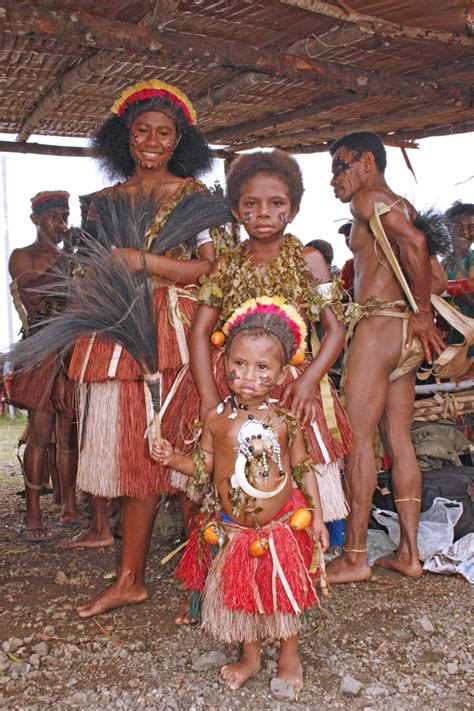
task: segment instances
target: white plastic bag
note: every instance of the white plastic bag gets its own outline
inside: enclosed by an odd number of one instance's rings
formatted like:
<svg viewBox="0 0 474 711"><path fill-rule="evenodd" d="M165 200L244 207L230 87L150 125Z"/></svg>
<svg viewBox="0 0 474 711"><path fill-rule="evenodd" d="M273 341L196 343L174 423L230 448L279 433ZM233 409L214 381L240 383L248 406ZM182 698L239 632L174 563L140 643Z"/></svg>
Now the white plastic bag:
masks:
<svg viewBox="0 0 474 711"><path fill-rule="evenodd" d="M423 569L434 573L449 574L461 574L469 583L474 584L474 533L470 533L457 541L442 553L433 556L426 560Z"/></svg>
<svg viewBox="0 0 474 711"><path fill-rule="evenodd" d="M457 501L453 501L440 497L436 497L430 509L420 515L417 543L419 551L419 557L422 561L447 549L453 542L455 525L463 513L463 505ZM389 536L398 547L400 539L400 530L398 514L375 508L372 514L377 522L387 528Z"/></svg>

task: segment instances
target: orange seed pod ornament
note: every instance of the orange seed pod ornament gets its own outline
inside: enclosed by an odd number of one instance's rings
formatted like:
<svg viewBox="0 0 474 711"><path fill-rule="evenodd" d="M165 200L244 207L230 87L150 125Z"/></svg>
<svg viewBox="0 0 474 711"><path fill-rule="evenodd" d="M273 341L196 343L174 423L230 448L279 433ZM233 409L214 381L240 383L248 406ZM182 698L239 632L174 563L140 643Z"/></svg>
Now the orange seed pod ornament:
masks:
<svg viewBox="0 0 474 711"><path fill-rule="evenodd" d="M223 332L221 331L216 331L212 333L211 338L211 342L214 346L219 347L223 346L225 342L225 336Z"/></svg>
<svg viewBox="0 0 474 711"><path fill-rule="evenodd" d="M203 536L206 542L211 545L215 545L218 544L219 536L219 532L217 526L215 522L213 522L204 529Z"/></svg>
<svg viewBox="0 0 474 711"><path fill-rule="evenodd" d="M311 511L307 509L303 508L298 508L292 515L290 519L290 526L292 530L297 531L301 531L305 529L311 523L312 517Z"/></svg>
<svg viewBox="0 0 474 711"><path fill-rule="evenodd" d="M249 555L252 557L258 557L263 556L266 552L268 548L268 540L264 538L257 538L252 541L249 546Z"/></svg>

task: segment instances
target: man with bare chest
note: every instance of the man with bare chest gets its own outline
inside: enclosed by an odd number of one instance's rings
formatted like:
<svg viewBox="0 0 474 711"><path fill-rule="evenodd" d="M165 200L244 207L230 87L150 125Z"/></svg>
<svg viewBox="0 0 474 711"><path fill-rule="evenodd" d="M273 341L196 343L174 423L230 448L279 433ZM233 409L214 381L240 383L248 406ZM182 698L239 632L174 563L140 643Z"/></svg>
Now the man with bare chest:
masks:
<svg viewBox="0 0 474 711"><path fill-rule="evenodd" d="M29 434L24 456L24 469L26 504L26 516L24 525L18 532L23 540L35 543L41 543L57 538L57 533L46 529L43 524L40 509L39 498L46 455L55 428L57 451L56 462L60 480L61 502L60 525L68 528L88 526L88 521L76 508L74 491L77 460L77 439L72 402L68 412L63 411L59 414L52 403L61 400L59 382L55 374L55 365L53 356L32 369L14 375L10 397L13 404L28 410ZM15 249L10 256L9 269L12 278L11 293L22 323L24 337L39 327L42 321L62 307L61 303L54 295L54 287L66 265L66 257L59 247L66 234L69 215L69 194L64 191L44 191L33 197L31 219L35 226L37 235L35 242L23 248ZM58 386L53 396L55 378ZM64 378L63 372L58 378Z"/></svg>
<svg viewBox="0 0 474 711"><path fill-rule="evenodd" d="M432 286L432 268L438 276L437 266L430 261L425 235L412 225L416 212L409 202L395 194L385 182L386 151L376 134L362 132L348 135L335 142L331 148L333 177L331 181L336 197L351 207L353 225L350 236L350 247L354 255L355 279L354 283L353 332L346 361L345 378L346 409L354 433L354 445L346 464L346 482L350 511L343 554L328 567L329 581L336 583L363 581L371 575L367 560L367 529L372 497L377 482L374 452L374 438L378 426L384 447L391 459L393 490L400 521L401 537L397 551L391 556L380 559L377 564L394 569L405 575L415 577L423 574L416 547L421 493L421 477L410 436L416 370L424 356L431 363L431 349L441 353L443 343L435 328L430 302ZM413 297L410 306L407 295L376 239L374 221L383 228Z"/></svg>

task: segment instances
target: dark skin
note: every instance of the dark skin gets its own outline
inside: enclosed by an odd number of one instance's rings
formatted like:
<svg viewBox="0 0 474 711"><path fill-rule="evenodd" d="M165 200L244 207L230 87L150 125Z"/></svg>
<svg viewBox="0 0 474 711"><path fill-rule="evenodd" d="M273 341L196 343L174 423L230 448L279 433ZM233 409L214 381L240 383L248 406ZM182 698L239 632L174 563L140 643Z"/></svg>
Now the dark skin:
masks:
<svg viewBox="0 0 474 711"><path fill-rule="evenodd" d="M122 528L123 542L121 563L117 580L91 603L79 606L77 610L80 617L88 617L103 613L115 607L142 602L149 597L145 584L145 567L159 499L158 495L152 495L140 500L123 497L122 502ZM118 187L118 191L130 196L132 200L139 195L148 195L153 192L161 204L174 193L183 181L171 173L167 167L173 151L180 139L173 121L166 113L151 111L139 115L130 125L130 139L131 153L135 161L136 170L132 177ZM209 273L214 255L212 241L199 247L198 259L188 260L176 260L167 256L145 255L146 271L152 275L156 285L195 283L201 275ZM131 249L115 250L118 259L124 259L131 271L141 271L143 267L143 252ZM189 501L181 494L180 501L185 527L189 526L192 511ZM96 527L102 537L105 527L106 509L103 500L96 503L100 508ZM95 524L94 515L91 530Z"/></svg>
<svg viewBox="0 0 474 711"><path fill-rule="evenodd" d="M43 525L41 517L39 490L34 488L41 485L46 455L53 432L56 428L57 445L56 462L59 474L61 497L60 523L67 524L74 522L88 523L76 506L74 489L77 465L77 437L72 413L59 409L57 413L39 408L29 411L29 435L24 456L24 462L26 477L33 487L26 486L26 527L34 530L24 530L22 535L31 540L42 539L49 534ZM61 207L53 207L38 214L32 213L31 219L36 228L36 241L24 248L13 250L9 262L9 273L19 288L21 300L31 323L35 322L38 314L55 311L56 305L52 296L37 293L36 289L43 289L58 280L55 271L63 266L64 256L59 248L68 227L69 210ZM53 403L56 404L54 397L62 376L60 374L53 393ZM51 533L51 537L56 537L56 533Z"/></svg>
<svg viewBox="0 0 474 711"><path fill-rule="evenodd" d="M395 554L379 560L378 564L391 568L405 575L415 577L422 574L416 543L421 495L421 478L410 436L414 395L415 370L390 383L389 379L399 360L401 349L402 319L381 316L364 319L358 324L351 342L346 363L346 410L354 433L354 445L346 460L346 482L350 511L348 519L344 554L328 565L328 580L335 583L366 580L372 572L367 563L366 544L368 521L373 492L377 482L373 446L376 427L380 426L384 446L392 461L392 480L400 518L401 532L400 546ZM410 346L415 336L420 339L427 361L432 362L431 350L440 353L444 345L434 325L430 302L432 283L432 267L424 235L413 226L414 208L406 201L401 199L389 188L371 152L357 154L341 146L333 157L333 178L331 182L337 198L345 203L349 202L354 220L350 237L350 247L354 254L355 277L354 300L361 304L373 296L387 302L405 299L402 290L391 270L387 268L374 246L374 239L367 226L377 201L394 207L381 217L381 222L404 271L419 310L409 321L406 345ZM433 268L435 284L442 290L444 283L437 264Z"/></svg>
<svg viewBox="0 0 474 711"><path fill-rule="evenodd" d="M242 186L238 209L232 211L236 219L243 224L248 235L248 255L253 264L263 271L271 260L277 257L283 244L287 225L297 214L298 208L292 206L287 184L278 176L261 173L246 181ZM326 335L322 341L318 354L302 375L285 387L280 404L287 406L291 401L291 410L302 425L315 418L316 412L312 394L322 378L329 370L337 358L343 346L344 330L331 310L325 309L320 319ZM210 337L219 319L219 310L202 304L198 309L193 324L190 341L191 370L200 395L202 414L220 401L213 375L211 358ZM303 251L306 261L315 279L329 282L330 276L328 267L320 252L308 247ZM216 271L219 263L217 259L211 271Z"/></svg>
<svg viewBox="0 0 474 711"><path fill-rule="evenodd" d="M282 491L272 498L250 501L246 511L237 517L233 514L229 496L228 478L234 471L236 457L229 457L229 452L236 452L240 427L247 421L249 412L258 418L262 415L258 409L268 396L274 384L280 381L284 375L282 363L282 349L277 339L269 335L253 337L243 332L234 339L226 356L226 366L228 374L233 374L230 387L240 404L245 404L249 410L238 410L237 419L231 420L227 419L231 411L229 403L222 414L217 414L214 407L208 411L204 419L201 446L205 454L205 469L213 477L218 489L220 502L225 513L240 525L253 528L256 520L262 526L274 517L291 496L292 485L290 475ZM236 690L260 670L260 639L249 643L243 643L239 662L221 667L221 675L231 690ZM287 426L271 407L264 413L269 419L280 443L283 471L288 472L307 457L301 428L297 428L295 442L289 448ZM280 655L278 665L278 677L299 692L303 684L303 674L298 652L298 637L280 640ZM315 541L319 541L324 551L328 546L328 534L322 518L318 485L315 476L308 472L305 477L305 487L315 505L310 531ZM177 453L166 439L154 444L152 457L191 476L194 468L191 457ZM258 475L256 484L261 490L274 491L281 481L276 465L272 460L268 479ZM256 516L250 514L256 507L260 510Z"/></svg>

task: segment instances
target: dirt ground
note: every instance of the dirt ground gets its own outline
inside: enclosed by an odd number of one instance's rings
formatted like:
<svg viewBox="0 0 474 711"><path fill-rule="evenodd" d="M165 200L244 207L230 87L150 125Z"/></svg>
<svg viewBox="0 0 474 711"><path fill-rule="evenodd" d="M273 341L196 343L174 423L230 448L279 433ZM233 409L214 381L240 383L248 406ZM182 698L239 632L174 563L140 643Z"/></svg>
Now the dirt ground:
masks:
<svg viewBox="0 0 474 711"><path fill-rule="evenodd" d="M159 560L174 547L179 536L179 519L172 501L161 505L151 549L148 573L150 600L142 605L118 610L92 620L82 620L73 612L76 605L91 599L108 584L104 577L117 566L120 542L113 548L91 551L64 551L52 543L42 546L23 543L15 533L23 517L24 500L15 493L23 487L14 449L22 424L0 419L0 710L72 709L230 710L237 709L356 709L394 711L426 709L474 709L472 590L464 579L426 574L421 580L410 581L386 571L376 571L370 583L336 587L331 597L322 599L322 609L311 611L300 643L306 683L295 702L275 701L268 689L276 668L277 649L265 647L260 673L239 691L231 692L219 679L218 667L226 660L236 660L239 649L212 642L199 628L175 628L172 617L183 594L173 576L175 560L163 567ZM41 497L46 519L52 526L57 520L50 495ZM351 688L354 696L343 695L340 684Z"/></svg>

